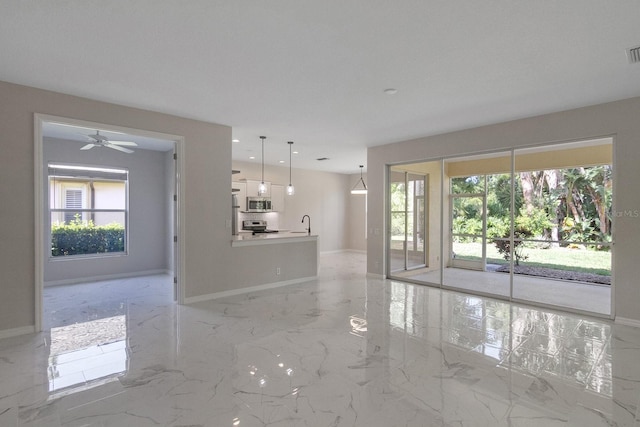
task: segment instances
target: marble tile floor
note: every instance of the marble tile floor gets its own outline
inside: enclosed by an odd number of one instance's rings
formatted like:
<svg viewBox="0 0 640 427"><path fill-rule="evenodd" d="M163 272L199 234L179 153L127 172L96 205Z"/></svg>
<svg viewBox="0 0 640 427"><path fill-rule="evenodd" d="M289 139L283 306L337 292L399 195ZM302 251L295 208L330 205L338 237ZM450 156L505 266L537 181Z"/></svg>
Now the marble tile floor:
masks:
<svg viewBox="0 0 640 427"><path fill-rule="evenodd" d="M310 282L179 307L172 302L170 280L165 275L46 289L46 332L0 340L0 427L27 426L216 426L370 426L640 426L640 329L586 317L548 311L450 291L366 277L364 254L342 253L321 256L321 277Z"/></svg>

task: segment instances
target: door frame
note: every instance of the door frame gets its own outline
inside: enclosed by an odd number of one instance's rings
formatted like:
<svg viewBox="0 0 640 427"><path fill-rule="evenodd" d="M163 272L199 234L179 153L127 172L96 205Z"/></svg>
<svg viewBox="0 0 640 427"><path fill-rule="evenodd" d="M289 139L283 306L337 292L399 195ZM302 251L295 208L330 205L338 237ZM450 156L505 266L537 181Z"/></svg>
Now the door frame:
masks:
<svg viewBox="0 0 640 427"><path fill-rule="evenodd" d="M174 142L174 148L176 156L174 171L175 177L174 182L175 206L174 229L172 235L177 236L177 240L174 244L174 275L175 279L174 292L178 304L183 304L185 299L184 278L185 254L185 217L184 213L185 199L185 168L184 164L185 138L181 136L126 127L38 113L34 113L34 240L35 246L34 269L35 303L35 315L34 324L36 333L42 331L43 310L44 264L47 255L43 245L46 238L45 221L46 210L44 204L45 185L44 187L43 142L42 125L46 122L57 122L82 127L106 129L112 131L148 137L166 139Z"/></svg>

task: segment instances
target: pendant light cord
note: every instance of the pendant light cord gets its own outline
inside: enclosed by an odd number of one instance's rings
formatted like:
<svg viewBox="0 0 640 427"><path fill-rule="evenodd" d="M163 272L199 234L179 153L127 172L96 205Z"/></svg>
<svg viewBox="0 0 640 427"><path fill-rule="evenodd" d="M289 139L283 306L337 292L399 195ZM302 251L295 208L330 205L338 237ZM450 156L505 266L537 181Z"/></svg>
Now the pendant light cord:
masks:
<svg viewBox="0 0 640 427"><path fill-rule="evenodd" d="M291 141L288 142L290 149L290 173L289 186L291 187L292 168L292 146L293 142Z"/></svg>
<svg viewBox="0 0 640 427"><path fill-rule="evenodd" d="M264 184L264 141L266 137L262 136L261 135L262 145L262 184Z"/></svg>

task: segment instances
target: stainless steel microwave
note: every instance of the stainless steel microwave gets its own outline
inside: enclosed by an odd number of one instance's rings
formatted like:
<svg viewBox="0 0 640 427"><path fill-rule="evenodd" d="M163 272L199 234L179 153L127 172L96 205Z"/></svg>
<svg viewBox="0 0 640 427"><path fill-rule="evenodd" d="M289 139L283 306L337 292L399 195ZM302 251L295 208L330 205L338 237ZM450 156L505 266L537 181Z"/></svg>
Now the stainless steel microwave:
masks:
<svg viewBox="0 0 640 427"><path fill-rule="evenodd" d="M247 212L271 212L272 208L271 199L266 197L247 197Z"/></svg>

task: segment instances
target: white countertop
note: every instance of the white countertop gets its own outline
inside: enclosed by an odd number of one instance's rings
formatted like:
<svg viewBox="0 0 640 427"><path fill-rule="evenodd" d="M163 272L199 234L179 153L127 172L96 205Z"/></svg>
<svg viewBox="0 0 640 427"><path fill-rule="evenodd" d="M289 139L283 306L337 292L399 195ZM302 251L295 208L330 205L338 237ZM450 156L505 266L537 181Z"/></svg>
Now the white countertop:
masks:
<svg viewBox="0 0 640 427"><path fill-rule="evenodd" d="M254 235L249 232L240 232L237 236L232 236L231 243L232 246L245 246L270 244L295 243L309 241L317 241L318 235L314 234L308 235L306 231L302 232L281 231L277 233L261 233Z"/></svg>

